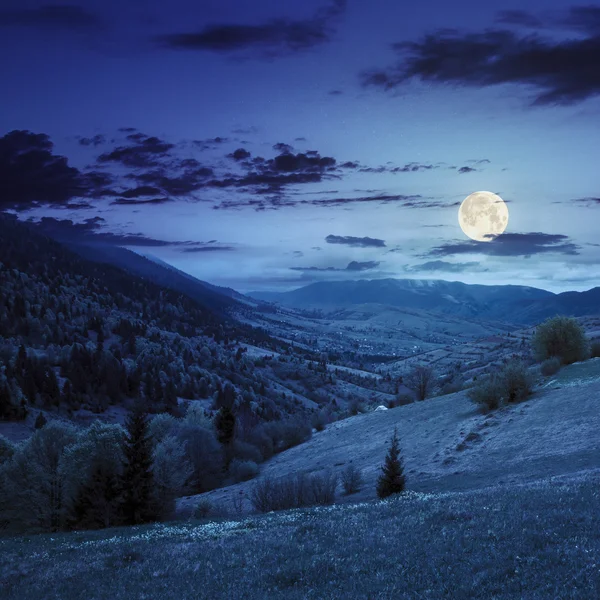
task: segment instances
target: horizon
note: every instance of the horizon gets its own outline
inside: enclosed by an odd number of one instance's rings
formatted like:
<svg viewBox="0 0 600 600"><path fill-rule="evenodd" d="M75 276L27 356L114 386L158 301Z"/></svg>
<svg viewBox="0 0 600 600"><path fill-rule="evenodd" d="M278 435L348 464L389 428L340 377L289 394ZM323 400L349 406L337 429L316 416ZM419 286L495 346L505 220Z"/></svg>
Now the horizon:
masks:
<svg viewBox="0 0 600 600"><path fill-rule="evenodd" d="M187 0L176 0L167 7L154 0L143 4L74 0L69 5L49 6L38 0L10 0L0 12L1 48L16 59L0 66L0 75L7 88L18 91L7 98L0 119L0 182L5 181L0 210L37 222L50 235L75 242L100 242L151 255L199 279L242 292L284 291L321 281L356 279L425 279L489 285L521 284L554 292L589 290L600 285L600 247L596 234L600 202L594 152L598 138L600 80L586 65L600 61L600 3L532 0L525 11L519 3L460 1L451 7L439 0L400 6L390 0L377 0L368 6L349 0L315 0L293 7L266 0L251 7L240 0L208 0L201 7ZM499 194L510 212L507 230L492 241L476 242L464 235L458 220L458 206L471 193L484 190Z"/></svg>

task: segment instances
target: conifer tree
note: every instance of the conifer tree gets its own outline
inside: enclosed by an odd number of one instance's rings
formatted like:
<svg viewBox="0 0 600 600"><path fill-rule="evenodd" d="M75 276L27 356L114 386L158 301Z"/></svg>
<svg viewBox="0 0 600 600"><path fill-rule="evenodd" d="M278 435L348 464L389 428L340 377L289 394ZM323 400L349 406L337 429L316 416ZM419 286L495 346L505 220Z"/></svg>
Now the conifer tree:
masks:
<svg viewBox="0 0 600 600"><path fill-rule="evenodd" d="M124 471L122 481L123 494L122 511L123 520L127 524L138 524L148 522L154 519L156 511L153 504L152 443L148 428L147 416L141 405L137 404L128 416L126 423L127 438L124 451L125 457Z"/></svg>
<svg viewBox="0 0 600 600"><path fill-rule="evenodd" d="M395 427L393 436L383 465L381 468L381 474L377 483L377 494L379 498L385 498L393 494L401 493L405 487L405 477L403 473L403 467L400 455L400 450L397 430Z"/></svg>
<svg viewBox="0 0 600 600"><path fill-rule="evenodd" d="M119 524L119 503L121 499L121 487L117 475L100 461L92 471L89 481L80 488L73 509L76 526L86 529L108 528Z"/></svg>

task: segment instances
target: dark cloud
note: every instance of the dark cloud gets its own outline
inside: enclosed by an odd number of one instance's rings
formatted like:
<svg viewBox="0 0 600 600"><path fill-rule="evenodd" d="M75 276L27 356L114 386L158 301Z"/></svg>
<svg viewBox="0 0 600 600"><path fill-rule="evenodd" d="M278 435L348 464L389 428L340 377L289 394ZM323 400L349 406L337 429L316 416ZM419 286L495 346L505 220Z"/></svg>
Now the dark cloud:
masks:
<svg viewBox="0 0 600 600"><path fill-rule="evenodd" d="M247 150L243 148L238 148L232 153L227 156L231 158L236 161L240 161L245 160L251 157L251 153Z"/></svg>
<svg viewBox="0 0 600 600"><path fill-rule="evenodd" d="M403 166L390 166L390 165L375 167L361 167L357 170L361 172L376 173L398 173L419 172L433 170L440 167L440 165L423 164L411 162Z"/></svg>
<svg viewBox="0 0 600 600"><path fill-rule="evenodd" d="M418 265L404 267L404 270L411 273L432 272L459 273L473 271L481 271L480 264L479 262L452 263L445 261L438 260L434 261L431 261Z"/></svg>
<svg viewBox="0 0 600 600"><path fill-rule="evenodd" d="M329 91L329 95L334 96L338 96L343 95L343 91L336 89Z"/></svg>
<svg viewBox="0 0 600 600"><path fill-rule="evenodd" d="M351 261L345 268L327 267L317 267L313 266L307 267L290 267L291 270L305 272L345 272L349 271L356 272L360 272L375 269L381 264L377 261L369 261L363 262Z"/></svg>
<svg viewBox="0 0 600 600"><path fill-rule="evenodd" d="M35 134L29 131L15 130L0 138L0 209L13 208L17 210L24 210L40 204L59 205L67 204L71 199L84 195L86 188L79 170L68 165L67 158L53 154L53 144L46 134Z"/></svg>
<svg viewBox="0 0 600 600"><path fill-rule="evenodd" d="M87 30L101 29L104 24L99 17L81 7L67 4L47 5L28 9L24 8L0 10L0 26L15 26L36 27L48 29Z"/></svg>
<svg viewBox="0 0 600 600"><path fill-rule="evenodd" d="M119 146L111 151L101 154L98 158L98 163L119 163L127 167L136 168L143 168L154 167L160 164L161 160L164 159L175 146L156 137L139 133L135 133L128 136L128 140L135 142L130 145Z"/></svg>
<svg viewBox="0 0 600 600"><path fill-rule="evenodd" d="M501 24L521 26L532 28L538 28L543 26L543 23L541 19L523 10L503 10L498 13L496 20L496 22Z"/></svg>
<svg viewBox="0 0 600 600"><path fill-rule="evenodd" d="M468 166L465 166L458 169L458 171L461 175L462 174L470 173L476 171L476 169Z"/></svg>
<svg viewBox="0 0 600 600"><path fill-rule="evenodd" d="M173 200L169 198L158 197L156 198L141 198L136 199L128 198L118 198L110 203L112 205L158 205L167 203Z"/></svg>
<svg viewBox="0 0 600 600"><path fill-rule="evenodd" d="M273 149L280 153L284 154L288 154L292 153L294 149L291 145L281 142L280 142L273 145Z"/></svg>
<svg viewBox="0 0 600 600"><path fill-rule="evenodd" d="M78 243L102 243L119 246L157 247L170 246L190 245L194 242L170 242L147 237L140 234L117 234L104 230L105 220L100 217L90 218L81 223L76 223L71 220L62 220L44 216L40 221L36 222L30 219L31 224L44 234L63 242Z"/></svg>
<svg viewBox="0 0 600 600"><path fill-rule="evenodd" d="M529 257L535 254L554 253L569 255L579 255L579 247L571 241L568 236L559 234L547 234L538 232L530 233L505 233L488 242L467 241L463 242L450 242L434 248L427 253L427 257L442 257L466 254L483 254L491 256L518 256Z"/></svg>
<svg viewBox="0 0 600 600"><path fill-rule="evenodd" d="M554 25L563 28L576 28L589 36L559 39L555 36L541 37L538 33L523 35L510 30L492 29L478 33L465 33L454 30L442 30L424 35L419 41L398 43L393 46L400 59L396 64L386 69L374 70L364 74L362 80L364 85L391 90L413 79L436 83L448 83L471 87L485 87L509 83L522 85L536 90L534 104L572 104L600 94L600 69L596 68L600 61L600 7L585 7L570 10L553 19ZM535 21L525 13L513 11L500 16L502 20L535 25Z"/></svg>
<svg viewBox="0 0 600 600"><path fill-rule="evenodd" d="M232 53L263 57L283 56L305 50L330 41L333 33L332 24L346 8L346 0L334 0L328 6L319 10L312 18L295 21L287 19L272 20L258 25L248 25L226 24L211 25L197 32L172 34L160 36L157 40L163 47L176 50L208 51L218 53Z"/></svg>
<svg viewBox="0 0 600 600"><path fill-rule="evenodd" d="M572 200L572 202L588 205L586 206L596 206L596 205L600 206L600 197L588 197L586 198L580 198Z"/></svg>
<svg viewBox="0 0 600 600"><path fill-rule="evenodd" d="M106 139L104 135L98 134L90 138L82 137L78 138L79 144L83 146L91 146L96 147L105 143Z"/></svg>
<svg viewBox="0 0 600 600"><path fill-rule="evenodd" d="M350 236L339 236L330 234L325 239L326 242L330 244L336 244L347 245L353 247L385 247L385 241L380 239L376 239L368 237L362 237L362 238Z"/></svg>
<svg viewBox="0 0 600 600"><path fill-rule="evenodd" d="M230 246L229 246L201 246L195 247L185 248L181 250L184 253L200 253L204 252L225 251L231 251L236 249Z"/></svg>
<svg viewBox="0 0 600 600"><path fill-rule="evenodd" d="M132 127L122 127L118 129L119 132L126 133L132 133L137 131L136 128Z"/></svg>
<svg viewBox="0 0 600 600"><path fill-rule="evenodd" d="M496 20L499 23L532 29L552 29L573 30L589 34L600 34L600 6L586 5L588 6L575 6L559 11L547 11L539 15L534 15L522 10L509 10L500 12Z"/></svg>

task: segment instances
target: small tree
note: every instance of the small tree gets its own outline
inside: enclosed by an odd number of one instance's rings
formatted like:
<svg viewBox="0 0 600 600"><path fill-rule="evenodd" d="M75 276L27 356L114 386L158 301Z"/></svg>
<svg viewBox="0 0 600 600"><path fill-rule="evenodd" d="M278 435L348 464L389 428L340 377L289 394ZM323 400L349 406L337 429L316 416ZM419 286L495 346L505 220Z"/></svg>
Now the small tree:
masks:
<svg viewBox="0 0 600 600"><path fill-rule="evenodd" d="M140 406L136 406L130 413L126 422L127 437L124 450L125 458L125 466L122 480L123 496L122 513L125 524L138 524L148 522L154 519L156 513L153 501L152 442L148 429L147 416Z"/></svg>
<svg viewBox="0 0 600 600"><path fill-rule="evenodd" d="M344 470L341 475L341 481L345 496L346 495L350 495L358 492L362 488L363 482L362 471L350 463Z"/></svg>
<svg viewBox="0 0 600 600"><path fill-rule="evenodd" d="M532 341L533 350L537 359L543 361L552 357L558 357L564 365L583 360L588 357L588 343L583 329L574 318L561 316L557 316L547 320L536 328Z"/></svg>
<svg viewBox="0 0 600 600"><path fill-rule="evenodd" d="M395 428L388 452L381 470L382 471L377 483L377 494L379 498L385 498L393 494L401 493L405 487L405 479L401 457L397 429Z"/></svg>
<svg viewBox="0 0 600 600"><path fill-rule="evenodd" d="M423 365L416 365L406 378L405 383L409 388L415 392L417 399L423 401L430 395L435 381L435 375L433 370L431 367Z"/></svg>

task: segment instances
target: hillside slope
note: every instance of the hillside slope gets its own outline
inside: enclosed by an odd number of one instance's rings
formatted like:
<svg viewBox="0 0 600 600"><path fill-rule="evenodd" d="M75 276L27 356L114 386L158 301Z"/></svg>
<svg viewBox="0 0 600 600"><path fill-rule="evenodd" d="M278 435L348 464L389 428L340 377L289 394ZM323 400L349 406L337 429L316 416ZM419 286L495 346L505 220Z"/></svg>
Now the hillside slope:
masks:
<svg viewBox="0 0 600 600"><path fill-rule="evenodd" d="M338 472L351 462L363 471L365 482L363 492L349 498L354 501L375 499L375 484L393 428L398 427L409 490L433 492L473 489L500 483L508 484L591 469L600 468L600 358L588 362L593 367L585 380L540 390L527 402L506 407L488 415L482 415L462 392L384 411L359 415L331 425L308 441L277 456L263 466L261 476L279 477L300 471L320 472L330 468ZM252 481L205 494L180 500L179 510L185 514L203 497L216 505L228 505L232 497L242 491L246 498L246 510L250 509L248 497ZM563 382L568 379L569 369L577 371L579 365L573 365L562 372Z"/></svg>

